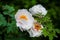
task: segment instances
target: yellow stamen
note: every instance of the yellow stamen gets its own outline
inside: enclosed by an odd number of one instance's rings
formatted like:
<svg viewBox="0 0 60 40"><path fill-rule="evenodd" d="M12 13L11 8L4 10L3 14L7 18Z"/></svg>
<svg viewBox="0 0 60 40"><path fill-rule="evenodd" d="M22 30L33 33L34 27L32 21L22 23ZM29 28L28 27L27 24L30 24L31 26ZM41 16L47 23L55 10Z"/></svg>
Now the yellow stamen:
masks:
<svg viewBox="0 0 60 40"><path fill-rule="evenodd" d="M41 30L41 25L37 23L33 24L35 25L35 29L38 31L39 30Z"/></svg>
<svg viewBox="0 0 60 40"><path fill-rule="evenodd" d="M20 19L28 20L29 19L25 16L27 15L22 15L21 14Z"/></svg>

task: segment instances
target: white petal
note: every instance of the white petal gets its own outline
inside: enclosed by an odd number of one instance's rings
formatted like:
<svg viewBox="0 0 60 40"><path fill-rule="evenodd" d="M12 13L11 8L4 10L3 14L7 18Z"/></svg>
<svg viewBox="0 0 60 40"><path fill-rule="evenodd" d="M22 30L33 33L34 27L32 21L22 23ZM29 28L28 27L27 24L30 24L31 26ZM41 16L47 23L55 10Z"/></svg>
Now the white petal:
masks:
<svg viewBox="0 0 60 40"><path fill-rule="evenodd" d="M15 15L16 23L17 21L17 26L21 27L23 30L27 30L31 28L33 24L34 18L33 18L31 13L30 13L25 9L20 9L22 10L18 10L18 11ZM28 19L28 22L27 20L23 20L18 17L22 15L23 14L24 16L25 14Z"/></svg>
<svg viewBox="0 0 60 40"><path fill-rule="evenodd" d="M41 4L37 4L39 5L36 5L29 9L29 10L33 15L41 13L39 14L41 14L45 16L47 13L47 11Z"/></svg>
<svg viewBox="0 0 60 40"><path fill-rule="evenodd" d="M38 37L42 35L43 30L39 30L37 31L32 27L31 29L27 31L29 33L30 37ZM42 26L41 26L42 28L44 27Z"/></svg>

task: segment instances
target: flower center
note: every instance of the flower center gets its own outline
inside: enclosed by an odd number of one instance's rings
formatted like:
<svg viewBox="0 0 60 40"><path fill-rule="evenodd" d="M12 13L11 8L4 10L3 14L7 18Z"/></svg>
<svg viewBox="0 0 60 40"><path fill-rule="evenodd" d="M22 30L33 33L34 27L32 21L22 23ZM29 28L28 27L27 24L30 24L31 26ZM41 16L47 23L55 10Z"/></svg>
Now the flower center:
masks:
<svg viewBox="0 0 60 40"><path fill-rule="evenodd" d="M27 20L28 20L28 19L26 15L22 15L21 14L20 19Z"/></svg>
<svg viewBox="0 0 60 40"><path fill-rule="evenodd" d="M33 24L35 25L35 28L37 31L41 29L41 25L40 25L37 23Z"/></svg>

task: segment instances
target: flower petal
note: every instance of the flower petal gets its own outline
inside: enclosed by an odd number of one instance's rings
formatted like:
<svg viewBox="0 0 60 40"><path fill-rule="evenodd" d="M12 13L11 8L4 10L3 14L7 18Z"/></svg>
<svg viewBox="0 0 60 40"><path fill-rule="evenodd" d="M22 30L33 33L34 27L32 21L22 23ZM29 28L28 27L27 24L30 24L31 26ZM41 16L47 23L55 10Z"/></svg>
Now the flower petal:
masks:
<svg viewBox="0 0 60 40"><path fill-rule="evenodd" d="M22 28L23 30L27 30L31 28L33 24L34 18L33 18L31 13L30 13L25 9L20 9L22 10L18 10L18 11L15 15L16 23L17 21L17 26Z"/></svg>
<svg viewBox="0 0 60 40"><path fill-rule="evenodd" d="M29 37L38 37L42 35L43 30L42 30L43 27L40 23L41 27L40 26L41 29L37 30L33 27L36 27L34 26L29 30L28 31L29 35L31 36ZM38 26L38 28L39 28L39 27Z"/></svg>
<svg viewBox="0 0 60 40"><path fill-rule="evenodd" d="M41 13L40 14L45 16L47 14L47 10L40 4L36 5L29 9L29 10L33 15L37 14Z"/></svg>

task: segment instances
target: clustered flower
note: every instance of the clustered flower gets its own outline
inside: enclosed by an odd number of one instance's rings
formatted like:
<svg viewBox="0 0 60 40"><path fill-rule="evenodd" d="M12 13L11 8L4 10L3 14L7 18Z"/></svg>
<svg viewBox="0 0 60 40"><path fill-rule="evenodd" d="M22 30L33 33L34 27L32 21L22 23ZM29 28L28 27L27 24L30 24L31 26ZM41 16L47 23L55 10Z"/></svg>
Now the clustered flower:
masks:
<svg viewBox="0 0 60 40"><path fill-rule="evenodd" d="M15 15L16 23L17 27L19 27L20 29L23 32L23 31L27 31L29 33L30 37L38 37L41 36L43 31L42 29L43 29L43 25L38 22L37 22L37 20L34 19L33 15L36 15L36 14L42 14L40 16L44 17L47 14L47 10L40 4L33 6L32 8L29 9L29 11L27 9L19 9ZM43 16L42 15L43 15Z"/></svg>

